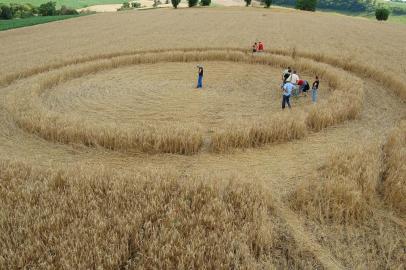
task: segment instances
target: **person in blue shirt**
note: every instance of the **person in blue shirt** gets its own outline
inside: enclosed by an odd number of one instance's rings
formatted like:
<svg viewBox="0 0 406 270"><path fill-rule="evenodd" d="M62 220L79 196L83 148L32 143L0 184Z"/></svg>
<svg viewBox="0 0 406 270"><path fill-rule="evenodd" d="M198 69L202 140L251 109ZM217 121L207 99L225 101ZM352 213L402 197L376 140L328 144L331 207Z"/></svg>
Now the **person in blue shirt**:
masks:
<svg viewBox="0 0 406 270"><path fill-rule="evenodd" d="M292 91L293 90L295 86L290 82L286 82L283 86L283 94L282 105L282 109L285 109L285 105L287 104L290 110L291 108L290 101L289 101Z"/></svg>
<svg viewBox="0 0 406 270"><path fill-rule="evenodd" d="M197 88L202 88L203 74L203 67L199 65L197 66L198 68L198 79Z"/></svg>
<svg viewBox="0 0 406 270"><path fill-rule="evenodd" d="M312 87L312 99L313 103L316 103L317 102L318 90L320 82L318 76L316 76L316 80L313 82Z"/></svg>

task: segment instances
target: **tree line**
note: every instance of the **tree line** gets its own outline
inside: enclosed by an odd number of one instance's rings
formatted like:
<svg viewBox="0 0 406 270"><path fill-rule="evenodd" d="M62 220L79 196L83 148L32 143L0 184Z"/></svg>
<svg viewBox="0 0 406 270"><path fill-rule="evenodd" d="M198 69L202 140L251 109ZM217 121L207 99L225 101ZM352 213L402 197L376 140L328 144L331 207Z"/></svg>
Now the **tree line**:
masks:
<svg viewBox="0 0 406 270"><path fill-rule="evenodd" d="M376 0L274 0L273 3L278 5L287 6L297 7L303 6L310 7L315 10L317 8L336 10L345 11L350 11L357 12L366 11L374 8L376 4Z"/></svg>
<svg viewBox="0 0 406 270"><path fill-rule="evenodd" d="M198 5L203 6L210 6L211 4L211 0L200 0L200 3L199 0L187 0L188 6L189 7L193 7ZM171 0L172 6L175 8L177 8L181 1L182 0Z"/></svg>
<svg viewBox="0 0 406 270"><path fill-rule="evenodd" d="M364 12L364 11L371 12L375 12L376 19L380 21L387 20L391 11L395 14L403 14L403 12L406 12L403 8L397 8L396 11L388 9L388 8L382 5L377 5L376 0L261 0L259 1L269 8L272 3L280 5L289 6L295 7L297 9L309 11L314 11L318 8L328 9L341 11ZM251 0L244 0L247 6L251 5Z"/></svg>
<svg viewBox="0 0 406 270"><path fill-rule="evenodd" d="M78 15L78 13L75 9L67 8L66 6L62 6L60 9L56 9L56 2L49 2L42 4L38 7L31 4L21 4L11 3L8 5L0 3L0 19L8 20L12 19L21 18L26 18L36 16L46 16L69 15Z"/></svg>

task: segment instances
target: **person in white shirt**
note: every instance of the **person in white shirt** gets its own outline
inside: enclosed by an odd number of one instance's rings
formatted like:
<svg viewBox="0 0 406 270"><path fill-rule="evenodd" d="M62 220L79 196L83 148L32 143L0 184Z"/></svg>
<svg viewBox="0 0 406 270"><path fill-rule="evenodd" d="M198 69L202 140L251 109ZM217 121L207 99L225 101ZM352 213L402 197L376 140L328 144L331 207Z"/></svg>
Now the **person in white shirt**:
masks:
<svg viewBox="0 0 406 270"><path fill-rule="evenodd" d="M298 82L300 79L296 72L296 70L294 70L292 75L291 76L291 82L294 86L293 96L294 94L294 96L298 96L299 95L299 91Z"/></svg>

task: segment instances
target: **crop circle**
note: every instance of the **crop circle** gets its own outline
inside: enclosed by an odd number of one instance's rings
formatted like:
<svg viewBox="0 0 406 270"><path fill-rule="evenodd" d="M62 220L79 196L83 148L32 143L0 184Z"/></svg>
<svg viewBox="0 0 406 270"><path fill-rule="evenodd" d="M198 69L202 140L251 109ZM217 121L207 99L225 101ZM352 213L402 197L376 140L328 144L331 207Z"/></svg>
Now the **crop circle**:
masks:
<svg viewBox="0 0 406 270"><path fill-rule="evenodd" d="M242 121L253 121L262 115L271 115L280 111L280 70L269 66L227 62L202 62L205 68L204 89L196 89L195 63L175 63L147 64L138 65L110 70L78 78L50 89L42 94L41 100L45 108L58 114L75 115L99 125L107 123L117 123L121 128L125 127L129 128L141 122L147 122L158 125L171 123L185 126L193 122L202 127L203 131L209 132L214 129L222 129L226 123ZM292 101L295 108L311 104L311 99L300 98Z"/></svg>
<svg viewBox="0 0 406 270"><path fill-rule="evenodd" d="M308 129L318 129L356 117L359 110L362 91L357 83L346 85L347 78L337 76L337 71L327 65L303 59L265 53L254 55L238 49L190 49L161 52L140 52L84 61L78 60L73 64L51 67L32 89L24 95L33 97L17 106L13 113L16 123L25 130L38 135L45 139L65 143L81 143L91 146L101 146L112 150L160 153L195 154L204 147L216 152L236 148L255 147L274 142L287 141L303 137ZM294 99L295 107L292 115L280 112L280 71L287 66L294 66L310 80L312 75L319 74L325 81L324 93L332 93L317 107L311 106L310 99ZM196 78L196 62L206 65L204 90L193 90Z"/></svg>

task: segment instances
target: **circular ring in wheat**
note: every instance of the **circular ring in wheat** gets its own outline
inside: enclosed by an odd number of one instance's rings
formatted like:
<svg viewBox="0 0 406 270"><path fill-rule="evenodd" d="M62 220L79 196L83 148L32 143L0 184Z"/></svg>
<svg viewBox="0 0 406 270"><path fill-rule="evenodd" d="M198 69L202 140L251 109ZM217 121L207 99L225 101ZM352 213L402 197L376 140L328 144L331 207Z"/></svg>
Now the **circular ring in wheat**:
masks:
<svg viewBox="0 0 406 270"><path fill-rule="evenodd" d="M118 151L137 151L157 153L195 154L204 147L213 152L225 151L231 148L257 147L265 144L302 138L310 130L317 130L356 117L360 110L362 99L362 86L356 79L346 72L325 64L302 58L277 55L269 53L253 55L240 49L190 49L169 51L141 52L125 55L116 55L85 61L78 60L67 66L55 65L44 71L49 73L40 79L38 85L30 89L31 98L25 103L10 109L16 123L25 130L48 140L65 143L81 143L91 146L99 146ZM180 89L178 95L170 99L162 97L157 101L159 95L172 95L161 89L167 87L175 89L181 84L175 80L159 80L164 76L176 76L176 72L165 73L171 65L180 70L179 77L186 70L185 62L189 70L195 63L204 63L219 72L217 82L222 80L221 74L225 74L223 82L212 88L222 88L222 97L211 97L220 105L226 98L224 91L227 87L225 77L230 76L232 85L239 89L234 95L242 95L238 101L241 108L234 117L227 117L208 125L215 114L215 110L205 118L184 119L185 114L172 116L172 121L153 121L147 117L140 117L126 125L117 112L118 106L122 106L131 115L131 100L125 100L131 96L134 103L142 94L144 104L139 107L138 116L141 111L148 113L147 106L167 106L166 113L175 113L182 102L179 97L186 96L185 89ZM287 66L293 66L303 74L318 74L332 91L330 96L316 106L304 106L291 114L278 112L268 113L263 109L255 113L255 106L250 116L244 119L243 112L249 113L249 91L264 91L259 94L265 94L267 81L277 81L279 77L276 71ZM64 107L62 102L57 107L58 93L66 96L62 84L67 84L70 89L70 97L77 95L84 95L83 91L74 91L75 85L84 83L80 78L90 75L98 77L97 73L101 73L99 78L109 76L125 76L117 80L112 79L113 84L124 79L136 81L142 86L118 90L113 85L100 96L113 98L112 103L122 103L110 108L110 122L96 117L97 101L92 106L92 91L86 98L82 97L83 107L93 109L93 115L87 111L74 110L80 98ZM152 80L158 83L150 90L156 94L152 97L145 83ZM141 79L137 81L137 73L131 74L138 65ZM234 77L236 70L241 77L248 76L245 80L239 80ZM129 95L130 89L138 89L137 95ZM164 102L177 101L172 107ZM194 83L188 83L185 88L192 88ZM109 118L108 109L102 118ZM198 102L190 107L185 109L200 106ZM157 118L164 118L164 110ZM276 97L275 104L279 104L280 100ZM229 116L234 112L231 105ZM111 74L106 72L112 70L117 73ZM104 109L108 103L104 98ZM207 93L211 88L209 80ZM232 71L227 70L226 63ZM187 94L197 95L191 91ZM154 75L154 69L159 71ZM121 95L121 99L114 100ZM270 87L274 89L277 84Z"/></svg>

